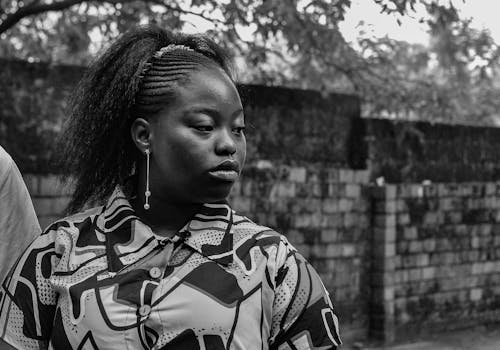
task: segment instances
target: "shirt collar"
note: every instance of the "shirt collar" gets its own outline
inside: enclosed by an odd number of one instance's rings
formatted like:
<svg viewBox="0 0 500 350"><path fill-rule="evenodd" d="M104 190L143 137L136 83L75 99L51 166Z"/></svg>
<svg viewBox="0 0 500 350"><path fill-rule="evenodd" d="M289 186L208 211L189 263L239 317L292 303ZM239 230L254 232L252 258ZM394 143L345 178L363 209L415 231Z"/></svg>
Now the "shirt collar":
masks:
<svg viewBox="0 0 500 350"><path fill-rule="evenodd" d="M163 240L153 233L150 227L139 219L121 188L117 187L108 200L101 213L96 219L96 228L106 236L106 248L109 268L110 272L117 272L123 268L136 262L162 244L167 238ZM204 203L193 217L171 240L175 242L181 240L183 243L209 259L223 265L229 265L232 261L233 239L232 231L233 211L227 203Z"/></svg>

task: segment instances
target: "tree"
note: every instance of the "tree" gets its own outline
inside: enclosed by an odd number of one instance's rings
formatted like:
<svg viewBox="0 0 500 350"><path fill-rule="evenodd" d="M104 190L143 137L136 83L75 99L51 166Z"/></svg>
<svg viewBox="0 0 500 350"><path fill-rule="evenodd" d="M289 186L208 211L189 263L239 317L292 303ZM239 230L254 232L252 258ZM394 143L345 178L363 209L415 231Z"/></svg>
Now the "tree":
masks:
<svg viewBox="0 0 500 350"><path fill-rule="evenodd" d="M223 1L207 0L113 0L93 1L71 0L34 0L10 1L0 0L0 55L61 63L87 64L101 47L133 24L153 22L176 29L182 28L194 17L211 23L213 28L208 31L222 44L244 59L246 67L242 76L246 81L293 86L328 91L338 90L357 93L363 97L372 114L406 118L415 116L446 120L464 120L463 101L483 101L494 92L499 49L488 33L474 30L467 19L461 19L453 1L427 0L372 0L397 22L407 15L416 15L416 6L425 8L427 15L420 20L427 22L434 41L429 49L387 39L360 38L359 50L353 48L340 33L338 26L351 4L351 0L227 0ZM480 113L475 113L473 118L483 118L497 107L490 105ZM102 45L90 39L100 38ZM454 92L458 90L464 92L459 96Z"/></svg>
<svg viewBox="0 0 500 350"><path fill-rule="evenodd" d="M394 84L390 87L375 83L373 87L381 86L378 90L370 93L372 102L371 107L376 111L394 115L398 118L427 119L437 121L483 124L491 124L500 114L500 103L493 96L499 93L500 82L498 74L500 48L486 31L472 28L470 19L461 19L453 5L447 7L434 3L428 3L427 11L431 17L427 20L431 36L430 46L414 45L385 38L374 40L362 40L361 47L368 52L367 59L380 74L389 78ZM384 98L392 95L392 99Z"/></svg>

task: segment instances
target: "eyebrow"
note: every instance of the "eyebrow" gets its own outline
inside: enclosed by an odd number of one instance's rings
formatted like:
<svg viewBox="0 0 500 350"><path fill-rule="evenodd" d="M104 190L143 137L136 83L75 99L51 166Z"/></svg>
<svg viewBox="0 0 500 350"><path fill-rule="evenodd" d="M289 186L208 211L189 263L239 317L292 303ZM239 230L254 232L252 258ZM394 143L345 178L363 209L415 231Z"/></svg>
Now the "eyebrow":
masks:
<svg viewBox="0 0 500 350"><path fill-rule="evenodd" d="M194 107L196 108L188 109L185 114L190 113L203 113L212 116L219 117L222 115L215 109L204 107ZM233 119L234 117L238 116L244 112L243 108L239 108L230 114Z"/></svg>

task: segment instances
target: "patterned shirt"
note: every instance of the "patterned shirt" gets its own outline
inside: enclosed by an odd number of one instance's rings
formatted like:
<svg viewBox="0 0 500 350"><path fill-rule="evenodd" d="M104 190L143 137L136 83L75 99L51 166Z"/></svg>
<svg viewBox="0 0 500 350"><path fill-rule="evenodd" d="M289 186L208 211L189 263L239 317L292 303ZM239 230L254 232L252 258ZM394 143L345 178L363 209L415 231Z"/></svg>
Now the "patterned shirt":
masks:
<svg viewBox="0 0 500 350"><path fill-rule="evenodd" d="M204 204L196 215L172 239L156 235L139 219L121 190L117 188L105 206L95 208L55 222L37 239L19 259L3 284L0 301L0 337L18 349L184 349L216 350L221 349L336 349L339 344L338 323L326 290L314 270L284 237L237 214L226 203Z"/></svg>

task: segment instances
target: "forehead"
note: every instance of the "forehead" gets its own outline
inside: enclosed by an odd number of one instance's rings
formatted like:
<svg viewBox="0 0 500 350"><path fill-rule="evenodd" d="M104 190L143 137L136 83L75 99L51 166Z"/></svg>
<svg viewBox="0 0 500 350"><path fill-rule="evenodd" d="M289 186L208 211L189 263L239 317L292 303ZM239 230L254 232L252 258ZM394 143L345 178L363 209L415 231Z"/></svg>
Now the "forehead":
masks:
<svg viewBox="0 0 500 350"><path fill-rule="evenodd" d="M186 81L179 87L177 95L179 102L197 102L201 103L205 102L214 102L226 104L237 104L241 107L241 100L237 89L234 83L224 70L218 67L201 67L198 69L194 70L188 74Z"/></svg>

